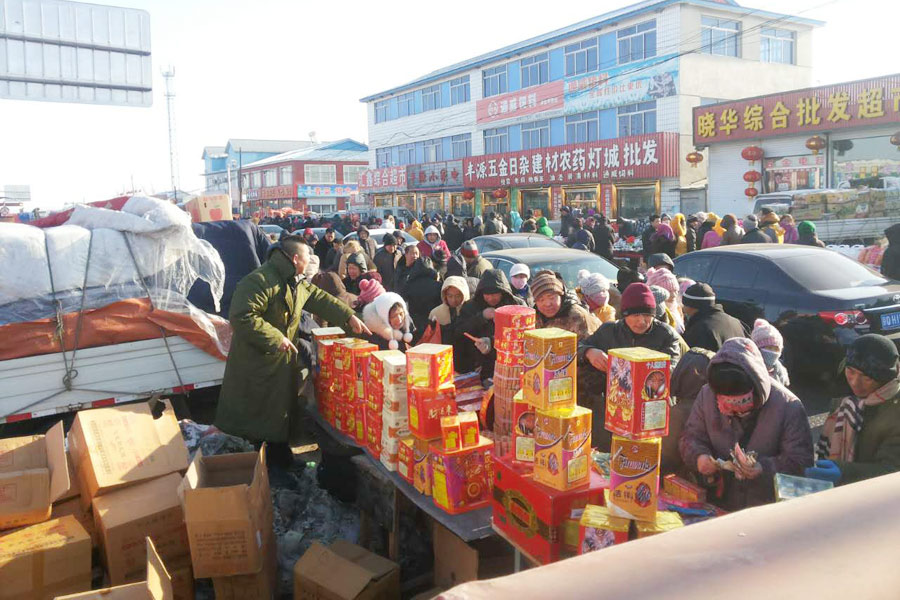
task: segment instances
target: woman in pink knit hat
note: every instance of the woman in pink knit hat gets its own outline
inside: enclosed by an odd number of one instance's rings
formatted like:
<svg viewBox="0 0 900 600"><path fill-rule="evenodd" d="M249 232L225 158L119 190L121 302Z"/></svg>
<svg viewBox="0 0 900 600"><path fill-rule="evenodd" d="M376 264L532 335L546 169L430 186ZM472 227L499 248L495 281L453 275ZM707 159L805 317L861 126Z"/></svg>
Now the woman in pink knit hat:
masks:
<svg viewBox="0 0 900 600"><path fill-rule="evenodd" d="M661 287L670 294L666 303L666 311L671 321L679 334L683 334L685 329L684 319L679 296L680 287L676 276L669 269L658 267L660 268L650 268L646 274L648 285Z"/></svg>
<svg viewBox="0 0 900 600"><path fill-rule="evenodd" d="M751 335L752 341L757 345L763 357L767 369L773 379L785 386L790 385L790 379L786 369L780 360L783 349L783 337L777 328L764 319L756 319Z"/></svg>

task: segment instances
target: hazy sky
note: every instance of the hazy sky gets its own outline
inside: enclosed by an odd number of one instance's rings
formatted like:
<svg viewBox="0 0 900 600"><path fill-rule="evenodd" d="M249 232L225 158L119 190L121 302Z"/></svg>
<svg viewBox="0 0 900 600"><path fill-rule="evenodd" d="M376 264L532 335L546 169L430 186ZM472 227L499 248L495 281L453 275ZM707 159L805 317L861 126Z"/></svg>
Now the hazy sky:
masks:
<svg viewBox="0 0 900 600"><path fill-rule="evenodd" d="M71 201L104 199L132 186L158 192L169 188L168 142L162 66L172 63L176 68L176 111L180 188L197 192L203 187L201 153L205 145L224 145L229 138L304 139L314 130L320 140L350 137L367 142L365 108L358 99L461 60L634 2L628 1L580 2L455 0L442 3L416 1L202 0L124 0L98 3L145 9L151 14L154 102L151 109L0 100L0 184L31 184L35 205L46 209ZM892 48L900 15L899 0L744 0L742 5L824 20L829 23L814 34L814 84L825 84L886 74L900 71Z"/></svg>

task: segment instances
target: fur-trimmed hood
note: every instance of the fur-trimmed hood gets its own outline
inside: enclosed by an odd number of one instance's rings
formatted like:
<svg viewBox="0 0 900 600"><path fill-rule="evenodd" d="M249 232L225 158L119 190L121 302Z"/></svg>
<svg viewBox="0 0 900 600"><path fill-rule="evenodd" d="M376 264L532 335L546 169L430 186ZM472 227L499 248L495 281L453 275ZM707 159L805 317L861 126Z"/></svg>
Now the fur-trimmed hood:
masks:
<svg viewBox="0 0 900 600"><path fill-rule="evenodd" d="M364 307L362 315L365 323L374 334L388 341L389 349L398 349L400 340L408 343L412 341L411 320L408 306L400 295L392 292L387 292L380 295ZM405 312L405 320L402 329L395 330L390 325L389 313L392 307L401 303Z"/></svg>

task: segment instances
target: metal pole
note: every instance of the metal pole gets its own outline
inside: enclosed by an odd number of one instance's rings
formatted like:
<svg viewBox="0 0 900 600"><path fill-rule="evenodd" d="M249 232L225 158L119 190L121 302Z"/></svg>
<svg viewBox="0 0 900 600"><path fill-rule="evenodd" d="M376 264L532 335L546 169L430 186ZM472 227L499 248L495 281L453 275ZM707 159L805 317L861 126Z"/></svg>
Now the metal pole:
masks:
<svg viewBox="0 0 900 600"><path fill-rule="evenodd" d="M175 91L174 90L173 81L175 74L174 66L170 66L161 74L165 77L166 89L165 95L167 103L169 145L170 177L174 202L178 203L177 190L177 179L176 170L177 166L175 137L174 106Z"/></svg>
<svg viewBox="0 0 900 600"><path fill-rule="evenodd" d="M239 213L243 219L244 216L243 205L242 177L242 150L240 147L239 150L238 179L239 203Z"/></svg>

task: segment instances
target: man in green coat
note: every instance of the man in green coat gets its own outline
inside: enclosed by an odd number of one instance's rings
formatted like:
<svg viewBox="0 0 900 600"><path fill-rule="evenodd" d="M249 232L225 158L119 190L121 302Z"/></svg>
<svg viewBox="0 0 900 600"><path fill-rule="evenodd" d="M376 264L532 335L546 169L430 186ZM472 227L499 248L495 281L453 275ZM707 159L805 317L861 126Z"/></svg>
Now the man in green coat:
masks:
<svg viewBox="0 0 900 600"><path fill-rule="evenodd" d="M269 464L288 467L294 459L288 444L291 414L298 397L300 382L300 367L297 349L294 343L301 319L301 310L305 310L331 323L357 333L371 334L349 306L310 283L302 275L307 267L311 250L301 236L287 236L271 249L266 262L239 282L233 294L229 317L234 332L220 394L215 425L224 432L245 438L255 443L267 442L269 446Z"/></svg>
<svg viewBox="0 0 900 600"><path fill-rule="evenodd" d="M847 350L844 373L853 394L843 399L839 407L826 421L816 451L817 457L816 466L806 469L806 476L831 481L836 485L850 483L894 472L900 471L900 368L897 348L889 338L875 334L866 334L854 340Z"/></svg>

